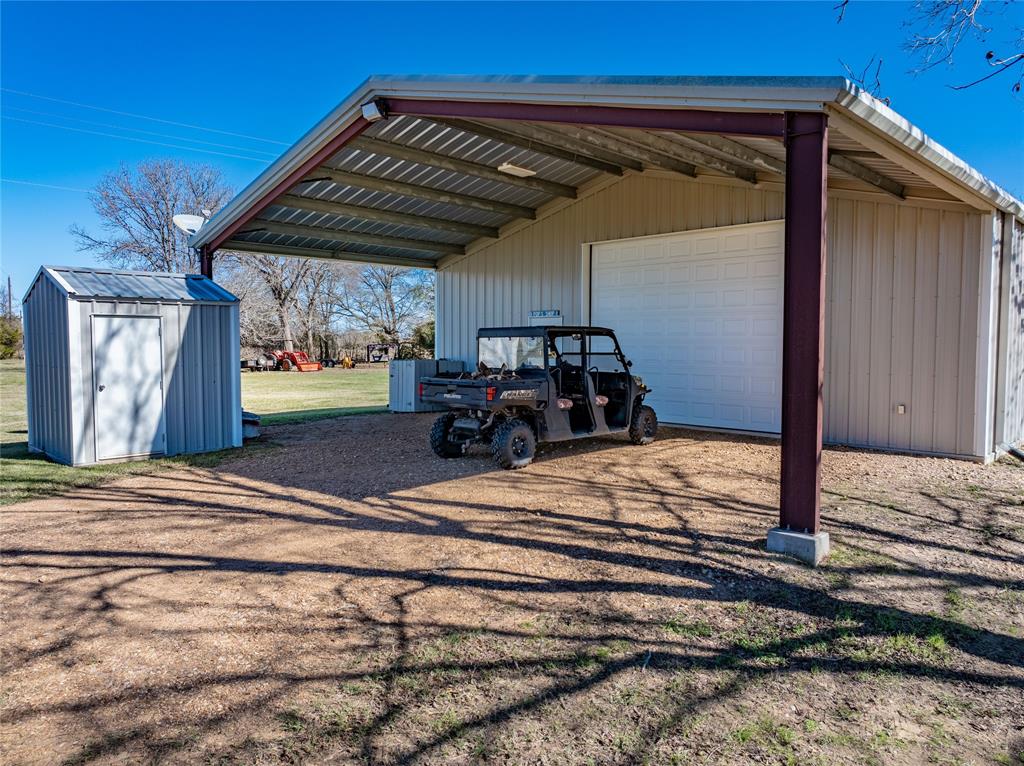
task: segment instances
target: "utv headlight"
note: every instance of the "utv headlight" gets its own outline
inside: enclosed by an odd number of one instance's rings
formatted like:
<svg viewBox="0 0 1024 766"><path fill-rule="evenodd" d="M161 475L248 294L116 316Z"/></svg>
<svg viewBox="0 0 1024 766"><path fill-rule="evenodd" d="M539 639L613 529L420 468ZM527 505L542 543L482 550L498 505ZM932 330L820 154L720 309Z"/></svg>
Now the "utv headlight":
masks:
<svg viewBox="0 0 1024 766"><path fill-rule="evenodd" d="M641 376L636 375L632 376L634 382L637 386L641 388L645 387Z"/></svg>

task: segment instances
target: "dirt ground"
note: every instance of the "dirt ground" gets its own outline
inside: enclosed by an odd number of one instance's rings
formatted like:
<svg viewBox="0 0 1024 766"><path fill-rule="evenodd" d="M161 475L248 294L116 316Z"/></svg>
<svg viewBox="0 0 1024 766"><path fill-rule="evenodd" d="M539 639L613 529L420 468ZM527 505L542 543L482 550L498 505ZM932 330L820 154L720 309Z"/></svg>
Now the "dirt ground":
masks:
<svg viewBox="0 0 1024 766"><path fill-rule="evenodd" d="M824 521L835 551L827 565L813 569L764 551L765 532L776 521L778 446L768 441L667 429L646 449L614 439L545 448L536 464L521 472L496 472L484 452L453 462L433 457L425 443L431 416L381 414L269 429L275 447L207 469L182 469L6 507L3 511L3 636L0 758L5 764L166 762L183 763L816 764L1021 763L1024 740L1024 473L1022 467L829 449L824 458Z"/></svg>

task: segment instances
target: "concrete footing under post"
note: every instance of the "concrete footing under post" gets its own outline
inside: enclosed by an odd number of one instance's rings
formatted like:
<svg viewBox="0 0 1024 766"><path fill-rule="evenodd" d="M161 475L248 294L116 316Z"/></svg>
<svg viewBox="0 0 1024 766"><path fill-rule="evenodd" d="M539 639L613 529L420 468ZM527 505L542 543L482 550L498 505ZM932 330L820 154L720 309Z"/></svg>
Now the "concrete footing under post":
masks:
<svg viewBox="0 0 1024 766"><path fill-rule="evenodd" d="M805 533L777 527L769 530L767 538L767 549L772 552L782 553L799 559L813 566L817 565L829 555L829 535L825 531L814 534Z"/></svg>

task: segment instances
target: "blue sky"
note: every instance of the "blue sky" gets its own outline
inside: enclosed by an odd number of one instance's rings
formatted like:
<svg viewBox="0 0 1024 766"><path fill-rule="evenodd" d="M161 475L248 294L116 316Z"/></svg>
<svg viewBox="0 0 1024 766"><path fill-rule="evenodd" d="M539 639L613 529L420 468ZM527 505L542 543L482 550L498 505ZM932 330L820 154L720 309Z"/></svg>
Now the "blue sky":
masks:
<svg viewBox="0 0 1024 766"><path fill-rule="evenodd" d="M1024 194L1024 98L1010 96L1008 79L996 79L965 92L946 87L984 72L981 58L987 48L1005 49L1010 27L1022 25L1020 5L1003 8L985 45L966 45L954 70L942 66L916 78L906 72L913 65L901 48L909 3L852 3L840 25L829 1L800 3L518 4L480 3L423 4L235 3L0 3L0 74L3 119L0 123L0 253L3 278L11 273L18 298L41 263L91 263L91 256L78 252L67 228L73 223L97 227L85 192L117 165L161 156L217 164L233 188L242 188L286 146L304 132L371 73L538 74L843 74L840 59L859 69L874 55L883 58L882 81L895 109L1018 197Z"/></svg>

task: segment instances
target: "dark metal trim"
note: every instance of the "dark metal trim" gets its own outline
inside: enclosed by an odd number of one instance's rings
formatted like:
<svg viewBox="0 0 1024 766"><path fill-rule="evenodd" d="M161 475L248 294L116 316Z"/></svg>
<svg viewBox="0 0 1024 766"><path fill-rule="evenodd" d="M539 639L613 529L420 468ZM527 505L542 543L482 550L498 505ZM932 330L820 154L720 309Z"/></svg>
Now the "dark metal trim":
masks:
<svg viewBox="0 0 1024 766"><path fill-rule="evenodd" d="M827 116L822 113L786 112L785 235L782 370L782 419L780 527L815 534L820 529L820 507L824 364L824 329L826 246L828 137Z"/></svg>
<svg viewBox="0 0 1024 766"><path fill-rule="evenodd" d="M207 245L211 254L256 216L272 204L274 199L287 191L309 173L368 128L371 123L361 117L357 117L353 122L296 168L251 206L213 240Z"/></svg>

